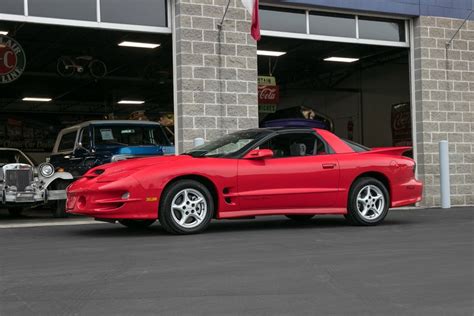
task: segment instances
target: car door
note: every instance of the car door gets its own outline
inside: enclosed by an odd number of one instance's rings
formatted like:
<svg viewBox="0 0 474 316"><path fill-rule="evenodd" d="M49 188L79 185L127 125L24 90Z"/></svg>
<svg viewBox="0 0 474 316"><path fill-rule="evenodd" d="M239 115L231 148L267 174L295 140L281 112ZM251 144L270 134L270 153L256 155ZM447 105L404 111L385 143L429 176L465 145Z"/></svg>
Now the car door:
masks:
<svg viewBox="0 0 474 316"><path fill-rule="evenodd" d="M297 131L279 134L261 144L258 149L271 149L275 155L271 158L265 159L247 159L243 158L239 160L238 171L239 206L242 211L288 210L301 211L322 208L327 208L333 206L338 193L339 169L338 162L332 154L326 144L312 131L305 132Z"/></svg>

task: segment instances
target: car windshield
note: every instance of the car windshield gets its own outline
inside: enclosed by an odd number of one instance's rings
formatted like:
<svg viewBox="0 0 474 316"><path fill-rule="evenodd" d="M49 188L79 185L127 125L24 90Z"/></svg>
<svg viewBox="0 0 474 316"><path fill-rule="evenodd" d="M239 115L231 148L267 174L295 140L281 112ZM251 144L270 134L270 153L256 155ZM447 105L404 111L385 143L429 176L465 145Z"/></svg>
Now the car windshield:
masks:
<svg viewBox="0 0 474 316"><path fill-rule="evenodd" d="M245 152L248 149L257 141L261 139L271 131L255 130L251 130L247 131L240 131L224 136L219 139L193 149L183 154L195 157L232 157L239 153Z"/></svg>
<svg viewBox="0 0 474 316"><path fill-rule="evenodd" d="M98 126L94 127L94 139L95 145L110 146L131 146L154 145L158 145L169 146L170 144L163 131L160 126L121 125L111 125L107 126Z"/></svg>
<svg viewBox="0 0 474 316"><path fill-rule="evenodd" d="M22 152L15 150L0 150L0 166L13 163L20 163L27 164L31 165L31 163Z"/></svg>

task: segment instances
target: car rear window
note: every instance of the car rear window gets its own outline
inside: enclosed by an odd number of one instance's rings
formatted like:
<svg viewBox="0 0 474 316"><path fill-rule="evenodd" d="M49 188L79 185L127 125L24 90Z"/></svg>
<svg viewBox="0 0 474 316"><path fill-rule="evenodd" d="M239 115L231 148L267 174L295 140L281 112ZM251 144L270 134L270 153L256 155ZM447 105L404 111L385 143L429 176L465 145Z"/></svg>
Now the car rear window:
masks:
<svg viewBox="0 0 474 316"><path fill-rule="evenodd" d="M367 147L352 141L346 139L342 139L348 146L356 152L361 152L370 151L370 148Z"/></svg>

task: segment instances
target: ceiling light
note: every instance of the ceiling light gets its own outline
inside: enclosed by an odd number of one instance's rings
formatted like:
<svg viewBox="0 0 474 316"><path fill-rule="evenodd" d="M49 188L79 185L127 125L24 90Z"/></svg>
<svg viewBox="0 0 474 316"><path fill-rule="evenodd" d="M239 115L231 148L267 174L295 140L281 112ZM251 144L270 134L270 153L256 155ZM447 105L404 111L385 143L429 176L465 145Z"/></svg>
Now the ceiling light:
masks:
<svg viewBox="0 0 474 316"><path fill-rule="evenodd" d="M7 31L0 31L0 35L4 35L4 36L8 35L9 32Z"/></svg>
<svg viewBox="0 0 474 316"><path fill-rule="evenodd" d="M359 60L359 58L355 58L339 57L330 57L323 59L326 61L338 62L351 63Z"/></svg>
<svg viewBox="0 0 474 316"><path fill-rule="evenodd" d="M141 48L153 49L159 47L160 45L161 44L153 43L134 42L128 41L124 41L120 43L119 42L118 46L130 47Z"/></svg>
<svg viewBox="0 0 474 316"><path fill-rule="evenodd" d="M266 56L271 56L278 57L283 55L287 53L286 52L276 51L261 50L257 50L257 55Z"/></svg>
<svg viewBox="0 0 474 316"><path fill-rule="evenodd" d="M119 104L142 104L146 102L142 100L141 100L122 100L117 103Z"/></svg>
<svg viewBox="0 0 474 316"><path fill-rule="evenodd" d="M40 102L49 102L53 99L49 98L45 98L31 97L25 97L21 100L25 101Z"/></svg>

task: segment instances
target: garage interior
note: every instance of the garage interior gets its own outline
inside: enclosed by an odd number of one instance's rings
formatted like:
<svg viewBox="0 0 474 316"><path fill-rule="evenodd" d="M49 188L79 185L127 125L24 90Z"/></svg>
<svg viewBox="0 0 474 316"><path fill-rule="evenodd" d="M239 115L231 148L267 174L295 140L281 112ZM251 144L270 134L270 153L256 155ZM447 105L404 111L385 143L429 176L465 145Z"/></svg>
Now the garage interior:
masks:
<svg viewBox="0 0 474 316"><path fill-rule="evenodd" d="M410 99L409 78L409 48L394 47L283 38L264 36L258 44L258 50L284 52L285 54L278 57L270 56L258 56L258 76L274 76L281 92L276 110L280 111L292 107L307 107L330 118L333 122L335 134L350 139L370 147L389 146L395 145L392 133L392 106L399 104L408 104ZM353 62L336 62L323 60L333 56L358 59ZM264 120L269 114L260 112L260 121ZM406 146L411 144L411 137L409 132L410 139L404 141ZM398 141L397 145L404 145Z"/></svg>
<svg viewBox="0 0 474 316"><path fill-rule="evenodd" d="M83 121L98 119L147 119L156 121L168 117L170 136L172 137L173 125L172 39L170 34L162 34L107 30L53 25L7 22L1 21L0 30L8 30L8 36L15 39L22 47L26 56L26 70L16 81L0 85L0 147L11 147L18 148L28 153L40 162L51 152L59 130ZM118 46L125 41L160 44L153 49ZM44 98L52 100L46 102L26 101L23 98ZM82 66L82 71L75 66ZM98 61L95 65L90 61Z"/></svg>

